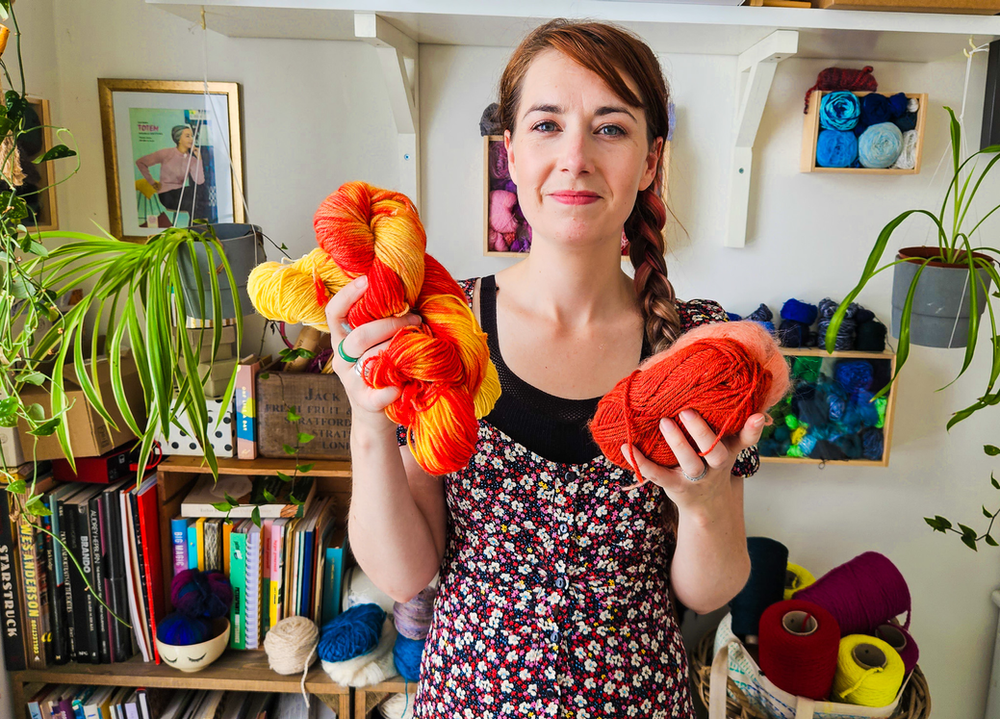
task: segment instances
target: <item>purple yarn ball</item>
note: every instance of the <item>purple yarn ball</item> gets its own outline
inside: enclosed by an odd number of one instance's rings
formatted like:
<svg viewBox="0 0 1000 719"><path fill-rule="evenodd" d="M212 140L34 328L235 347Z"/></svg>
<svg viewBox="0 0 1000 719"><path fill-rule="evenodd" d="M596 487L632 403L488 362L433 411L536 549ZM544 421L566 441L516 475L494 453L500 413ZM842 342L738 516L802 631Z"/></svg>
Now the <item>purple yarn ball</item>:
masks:
<svg viewBox="0 0 1000 719"><path fill-rule="evenodd" d="M508 160L507 151L502 142L490 143L489 152L489 169L491 177L498 179L509 179Z"/></svg>
<svg viewBox="0 0 1000 719"><path fill-rule="evenodd" d="M177 611L190 617L217 618L228 616L233 598L232 587L227 577L221 572L215 571L203 572L196 569L188 569L177 574L172 581L171 590L171 601Z"/></svg>

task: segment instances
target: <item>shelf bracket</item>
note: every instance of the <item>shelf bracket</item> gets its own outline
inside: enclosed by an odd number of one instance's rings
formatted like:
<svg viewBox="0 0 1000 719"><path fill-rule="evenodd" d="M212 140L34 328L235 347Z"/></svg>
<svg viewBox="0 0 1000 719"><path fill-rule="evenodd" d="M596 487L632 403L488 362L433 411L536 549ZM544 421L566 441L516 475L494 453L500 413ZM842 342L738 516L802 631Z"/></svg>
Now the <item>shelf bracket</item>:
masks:
<svg viewBox="0 0 1000 719"><path fill-rule="evenodd" d="M735 137L731 161L728 218L725 247L744 247L746 242L748 212L750 199L753 146L777 66L780 61L798 53L798 30L777 30L738 56L738 76L741 81L745 72L748 76L740 97L735 127Z"/></svg>
<svg viewBox="0 0 1000 719"><path fill-rule="evenodd" d="M369 12L354 12L355 36L373 46L376 50L385 80L398 137L400 180L398 190L410 198L419 211L420 207L419 118L418 65L419 44L379 15Z"/></svg>

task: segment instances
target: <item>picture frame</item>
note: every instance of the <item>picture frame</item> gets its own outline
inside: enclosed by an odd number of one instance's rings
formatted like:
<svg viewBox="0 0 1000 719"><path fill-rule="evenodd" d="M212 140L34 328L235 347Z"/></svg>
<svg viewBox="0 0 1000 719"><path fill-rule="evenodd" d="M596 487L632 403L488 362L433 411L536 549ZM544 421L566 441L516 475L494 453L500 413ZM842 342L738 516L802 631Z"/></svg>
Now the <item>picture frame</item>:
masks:
<svg viewBox="0 0 1000 719"><path fill-rule="evenodd" d="M26 202L30 213L21 223L30 231L48 231L58 229L58 216L55 185L56 177L52 162L35 164L31 161L42 155L53 146L49 100L29 95L26 99L28 106L24 116L24 130L18 140L18 153L24 178L21 185L15 187L15 194ZM0 189L8 189L7 183L0 180Z"/></svg>
<svg viewBox="0 0 1000 719"><path fill-rule="evenodd" d="M507 173L506 153L501 135L484 135L483 140L484 187L483 192L483 255L490 257L523 257L530 249L531 229L520 212L516 198L516 187ZM666 204L671 142L666 140L663 147L663 181L660 191L661 197ZM626 247L623 241L623 260L628 261Z"/></svg>
<svg viewBox="0 0 1000 719"><path fill-rule="evenodd" d="M168 227L191 227L198 220L210 223L244 223L241 92L239 83L116 79L98 78L111 235L128 241L142 241Z"/></svg>

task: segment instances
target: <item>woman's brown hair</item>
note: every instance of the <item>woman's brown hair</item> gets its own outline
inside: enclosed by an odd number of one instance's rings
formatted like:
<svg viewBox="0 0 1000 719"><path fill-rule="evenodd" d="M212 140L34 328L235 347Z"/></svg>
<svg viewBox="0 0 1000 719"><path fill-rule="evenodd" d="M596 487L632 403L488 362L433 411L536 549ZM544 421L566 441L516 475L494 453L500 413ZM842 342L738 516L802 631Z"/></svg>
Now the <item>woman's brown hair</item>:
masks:
<svg viewBox="0 0 1000 719"><path fill-rule="evenodd" d="M667 138L669 91L657 58L650 48L638 37L615 25L554 19L537 28L525 38L514 52L502 75L499 91L499 117L502 129L514 133L523 80L534 57L543 50L555 49L602 78L609 88L625 102L644 111L648 127L647 139L651 148L657 138ZM663 155L661 151L653 181L647 189L639 192L633 209L625 224L625 234L629 241L629 255L635 271L634 286L643 311L646 337L655 353L668 346L680 335L680 323L673 286L668 279L664 251L663 231L667 210L660 196L663 173ZM623 74L632 79L639 90L638 97L626 84Z"/></svg>

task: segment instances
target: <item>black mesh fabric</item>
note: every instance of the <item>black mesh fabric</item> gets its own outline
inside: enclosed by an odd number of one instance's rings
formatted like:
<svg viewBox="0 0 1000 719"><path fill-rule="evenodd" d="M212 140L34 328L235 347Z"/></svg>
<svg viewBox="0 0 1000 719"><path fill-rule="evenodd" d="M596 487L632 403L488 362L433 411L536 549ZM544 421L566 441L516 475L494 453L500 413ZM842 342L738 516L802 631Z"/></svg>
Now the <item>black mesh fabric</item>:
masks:
<svg viewBox="0 0 1000 719"><path fill-rule="evenodd" d="M482 328L486 332L492 360L498 372L502 391L500 397L486 420L499 430L538 455L557 463L584 464L602 454L587 429L587 424L594 415L601 397L589 399L568 399L549 394L522 380L507 367L501 354L498 338L496 319L496 285L494 276L482 277L480 292L480 311ZM644 339L642 353L643 360L650 355L650 347Z"/></svg>

